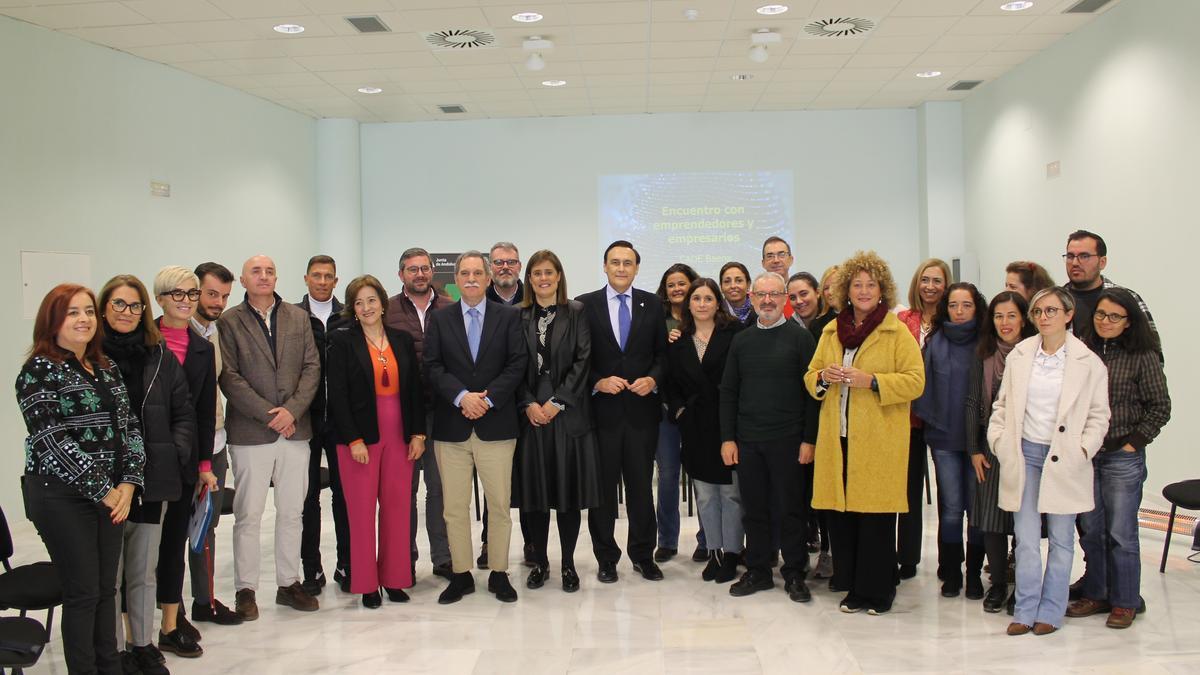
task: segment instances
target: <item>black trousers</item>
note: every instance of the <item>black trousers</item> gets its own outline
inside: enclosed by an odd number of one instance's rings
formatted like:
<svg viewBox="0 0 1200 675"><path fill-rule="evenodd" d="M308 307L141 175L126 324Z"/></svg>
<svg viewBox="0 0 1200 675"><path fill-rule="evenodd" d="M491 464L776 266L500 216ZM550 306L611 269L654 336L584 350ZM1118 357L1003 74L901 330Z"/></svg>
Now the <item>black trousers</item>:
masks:
<svg viewBox="0 0 1200 675"><path fill-rule="evenodd" d="M192 499L195 492L195 485L184 483L180 499L166 503L161 532L158 563L156 570L157 579L156 598L159 603L181 603L185 570L189 521L192 513Z"/></svg>
<svg viewBox="0 0 1200 675"><path fill-rule="evenodd" d="M833 585L842 588L848 588L851 595L867 602L887 604L894 598L897 575L896 551L894 541L897 514L891 513L830 512L828 516L832 534L831 541L834 572Z"/></svg>
<svg viewBox="0 0 1200 675"><path fill-rule="evenodd" d="M115 601L118 561L121 554L123 525L112 525L108 508L80 495L77 490L52 477L24 476L23 487L26 513L37 529L58 572L63 592L63 609L60 623L67 669L72 674L120 674L122 670L117 649L115 627Z"/></svg>
<svg viewBox="0 0 1200 675"><path fill-rule="evenodd" d="M541 512L531 512L521 511L522 528L527 530L526 542L530 546L533 560L545 567L549 566L547 550L551 515L549 511ZM556 521L560 542L562 567L574 566L574 553L581 524L581 511L556 511Z"/></svg>
<svg viewBox="0 0 1200 675"><path fill-rule="evenodd" d="M769 574L772 554L774 550L772 532L778 530L783 564L780 570L785 580L803 574L808 568L807 542L808 536L808 518L811 500L809 484L804 478L798 459L800 442L797 438L765 442L738 441L738 458L737 471L743 511L743 525L746 536L745 560L747 568Z"/></svg>
<svg viewBox="0 0 1200 675"><path fill-rule="evenodd" d="M819 547L821 552L829 552L830 548L829 537L829 531L826 511L810 508L807 521L808 525L808 537L810 541L816 535L820 537ZM801 465L801 472L809 492L810 504L815 472L815 463Z"/></svg>
<svg viewBox="0 0 1200 675"><path fill-rule="evenodd" d="M619 482L623 481L628 524L627 553L632 561L644 561L652 558L657 532L655 506L652 494L653 467L658 437L658 424L642 428L632 427L617 420L599 419L598 439L601 452L603 505L588 510L588 523L595 556L598 562L619 562L622 552L615 539L614 532L618 509L617 490Z"/></svg>
<svg viewBox="0 0 1200 675"><path fill-rule="evenodd" d="M348 517L338 469L338 461L335 442L325 432L318 432L314 427L314 434L310 442L310 454L308 489L304 503L302 519L301 556L304 575L306 579L323 570L320 548L321 531L320 482L321 454L325 455L330 474L331 503L336 539L336 565L338 569L349 570L350 558L350 541Z"/></svg>
<svg viewBox="0 0 1200 675"><path fill-rule="evenodd" d="M923 532L923 511L924 497L923 492L925 476L927 448L925 443L923 429L913 427L910 431L910 444L907 477L907 490L908 512L899 514L896 536L897 547L896 556L898 564L914 566L920 564Z"/></svg>

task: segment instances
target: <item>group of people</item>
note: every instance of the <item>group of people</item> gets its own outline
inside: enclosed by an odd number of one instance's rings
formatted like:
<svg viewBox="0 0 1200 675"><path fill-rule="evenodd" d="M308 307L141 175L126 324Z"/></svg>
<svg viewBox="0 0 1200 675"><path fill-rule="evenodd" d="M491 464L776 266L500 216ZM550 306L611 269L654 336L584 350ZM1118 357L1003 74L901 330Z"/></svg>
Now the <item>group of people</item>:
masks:
<svg viewBox="0 0 1200 675"><path fill-rule="evenodd" d="M921 559L921 491L930 447L938 493L938 572L943 597L965 595L997 613L1008 600L1010 535L1016 555L1010 634L1054 632L1066 617L1108 613L1108 626L1127 627L1140 609L1137 520L1147 447L1170 416L1161 345L1141 297L1101 276L1108 257L1103 238L1083 230L1070 235L1064 257L1069 282L1059 288L1035 262L1009 265L1005 290L988 302L972 283L953 283L946 262L928 259L914 273L904 308L889 264L873 252L859 252L820 275L792 273L792 248L778 236L764 241L760 274L731 261L712 279L679 262L664 271L656 294L633 287L642 258L631 241L614 241L603 251L604 288L570 299L561 260L540 249L524 263L510 241L460 255L453 270L458 301L434 289L431 256L415 247L400 256L401 291L393 296L369 273L351 281L338 301L336 262L323 254L310 259L304 277L308 292L295 306L277 295L275 262L255 255L241 267L244 302L227 308L235 277L219 263L163 268L153 280L156 320L147 287L133 275L114 276L97 295L85 287L63 283L45 296L35 321L33 344L15 387L28 432L23 490L26 508L64 581L63 639L70 672L167 672L162 651L193 658L203 653L194 621L230 625L257 619L261 524L269 488L274 492L276 604L314 612L326 581L320 550L322 463L327 469L337 547L333 580L369 608L405 601L416 577L418 484L425 473L425 525L433 573L448 580L437 602L450 604L475 591L474 566L490 570L486 589L504 603L519 599L508 575L512 508L519 508L527 589L541 588L551 577L548 549L551 511L558 527L562 590L581 588L573 556L585 510L600 583L616 583L623 550L613 534L621 500L629 520L624 552L641 578L656 582L679 549L681 470L694 487L700 522L693 560L704 565L700 575L740 597L774 588L776 566L791 601L810 601L809 579L827 579L844 612L887 613L902 579L914 577ZM235 607L218 601L212 576L219 505L232 490ZM476 559L469 516L474 474L482 485L487 504L481 553ZM194 497L207 492L217 506L205 531L188 535ZM1076 527L1088 567L1079 583L1069 582ZM185 564L191 570L191 621L182 604ZM1044 570L1040 552L1043 524L1051 542ZM992 587L982 588L985 559Z"/></svg>

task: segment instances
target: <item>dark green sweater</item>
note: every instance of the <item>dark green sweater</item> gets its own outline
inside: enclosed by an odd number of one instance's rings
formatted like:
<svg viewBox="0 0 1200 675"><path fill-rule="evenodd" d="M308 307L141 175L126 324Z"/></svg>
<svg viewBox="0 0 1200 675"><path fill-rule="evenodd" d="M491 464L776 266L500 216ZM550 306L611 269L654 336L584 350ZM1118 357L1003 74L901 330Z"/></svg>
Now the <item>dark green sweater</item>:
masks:
<svg viewBox="0 0 1200 675"><path fill-rule="evenodd" d="M815 350L815 342L810 332L797 322L788 320L778 327L767 329L754 326L738 332L731 345L720 389L720 416L722 441L767 442L794 438L809 443L816 443L819 405L807 392L803 379Z"/></svg>

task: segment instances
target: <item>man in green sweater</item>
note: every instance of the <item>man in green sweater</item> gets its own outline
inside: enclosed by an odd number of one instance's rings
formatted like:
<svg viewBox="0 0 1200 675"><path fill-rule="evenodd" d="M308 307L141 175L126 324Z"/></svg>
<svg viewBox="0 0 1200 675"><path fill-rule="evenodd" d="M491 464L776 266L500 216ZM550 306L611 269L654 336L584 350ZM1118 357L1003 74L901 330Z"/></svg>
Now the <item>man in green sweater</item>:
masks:
<svg viewBox="0 0 1200 675"><path fill-rule="evenodd" d="M819 406L804 388L803 378L816 347L809 330L782 315L786 299L784 278L768 271L755 278L750 296L758 317L755 327L740 332L732 341L720 389L721 452L725 464L737 466L746 538L745 559L748 571L729 589L732 596L744 596L775 587L771 567L773 523L778 525L783 563L781 571L790 600L808 603L812 596L804 581L808 565L807 526L810 496L799 465L813 462Z"/></svg>

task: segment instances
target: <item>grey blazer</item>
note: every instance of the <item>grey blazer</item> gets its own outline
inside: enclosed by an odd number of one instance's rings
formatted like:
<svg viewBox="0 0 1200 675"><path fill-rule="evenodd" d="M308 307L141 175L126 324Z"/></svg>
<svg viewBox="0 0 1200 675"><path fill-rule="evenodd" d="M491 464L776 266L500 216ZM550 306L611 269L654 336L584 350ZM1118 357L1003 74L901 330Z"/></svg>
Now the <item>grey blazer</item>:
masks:
<svg viewBox="0 0 1200 675"><path fill-rule="evenodd" d="M309 440L312 436L309 408L319 386L321 373L320 359L307 312L297 306L284 302L276 296L275 354L273 353L254 311L246 301L223 313L218 320L222 361L219 383L228 401L225 427L230 445L258 445L274 443L280 436L266 425L273 417L267 410L280 406L285 407L296 420L296 431L290 440Z"/></svg>

